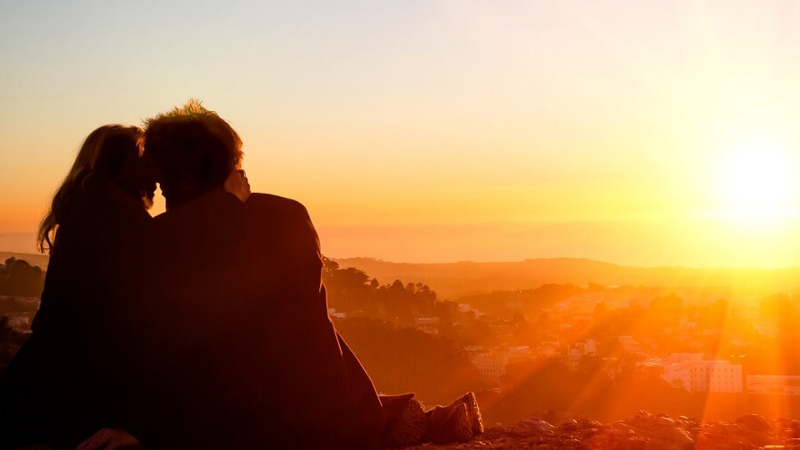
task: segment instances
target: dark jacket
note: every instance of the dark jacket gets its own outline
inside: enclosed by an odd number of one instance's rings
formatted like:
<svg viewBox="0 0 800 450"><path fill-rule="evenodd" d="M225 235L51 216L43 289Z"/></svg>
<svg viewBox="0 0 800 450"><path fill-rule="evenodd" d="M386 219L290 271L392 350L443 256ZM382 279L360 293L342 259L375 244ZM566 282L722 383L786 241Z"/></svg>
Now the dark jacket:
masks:
<svg viewBox="0 0 800 450"><path fill-rule="evenodd" d="M245 204L224 191L212 191L194 201L159 216L154 222L160 272L153 290L159 293L158 308L162 312L161 337L153 344L165 350L152 373L157 375L165 402L161 445L194 448L261 449L265 448L376 449L383 423L381 403L367 374L333 327L328 315L325 289L321 282L322 264L317 234L304 207L296 201L265 194L253 194Z"/></svg>
<svg viewBox="0 0 800 450"><path fill-rule="evenodd" d="M32 333L4 373L0 385L0 449L33 442L44 442L56 449L72 449L102 427L127 425L122 414L129 409L124 398L135 389L132 368L135 347L129 339L136 332L136 324L130 321L130 312L137 295L141 267L140 250L147 241L147 228L151 220L140 201L124 193L112 183L100 178L88 178L83 189L73 196L60 223L51 255L40 306L32 325Z"/></svg>

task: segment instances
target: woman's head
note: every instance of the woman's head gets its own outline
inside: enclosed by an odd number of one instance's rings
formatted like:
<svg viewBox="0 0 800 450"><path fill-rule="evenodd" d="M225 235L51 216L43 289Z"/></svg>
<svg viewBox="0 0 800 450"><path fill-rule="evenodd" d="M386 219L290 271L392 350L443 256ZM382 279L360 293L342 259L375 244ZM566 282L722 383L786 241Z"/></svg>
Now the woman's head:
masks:
<svg viewBox="0 0 800 450"><path fill-rule="evenodd" d="M78 192L85 189L87 180L93 177L104 178L119 186L123 191L133 197L142 199L143 208L148 208L152 203L155 184L147 174L142 156L143 131L139 127L116 125L107 125L94 130L85 140L69 173L54 195L50 209L41 222L38 233L37 242L40 251L45 252L51 249L55 233L65 214L71 198Z"/></svg>

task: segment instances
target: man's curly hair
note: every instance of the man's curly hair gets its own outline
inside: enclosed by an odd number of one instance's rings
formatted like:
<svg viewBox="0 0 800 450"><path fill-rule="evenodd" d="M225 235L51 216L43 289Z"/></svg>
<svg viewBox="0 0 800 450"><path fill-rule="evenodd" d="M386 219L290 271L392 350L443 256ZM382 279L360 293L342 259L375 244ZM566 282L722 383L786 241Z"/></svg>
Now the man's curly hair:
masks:
<svg viewBox="0 0 800 450"><path fill-rule="evenodd" d="M185 105L145 120L145 153L152 157L160 172L159 180L168 204L179 204L190 200L209 190L223 185L230 173L240 167L243 155L241 139L234 129L215 112L205 108L199 100L191 99Z"/></svg>

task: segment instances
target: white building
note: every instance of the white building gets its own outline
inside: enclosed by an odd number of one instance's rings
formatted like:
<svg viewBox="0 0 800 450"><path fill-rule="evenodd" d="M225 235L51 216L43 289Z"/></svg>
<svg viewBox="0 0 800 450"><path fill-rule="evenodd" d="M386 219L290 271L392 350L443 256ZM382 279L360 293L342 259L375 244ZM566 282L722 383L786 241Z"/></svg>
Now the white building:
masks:
<svg viewBox="0 0 800 450"><path fill-rule="evenodd" d="M800 376L772 375L747 375L747 394L766 394L777 395L800 396Z"/></svg>
<svg viewBox="0 0 800 450"><path fill-rule="evenodd" d="M527 361L533 359L534 355L529 346L525 345L521 346L511 346L508 348L509 358L509 362L513 363Z"/></svg>
<svg viewBox="0 0 800 450"><path fill-rule="evenodd" d="M577 342L570 346L570 352L574 351L576 355L583 356L597 356L597 341L594 339L587 339L581 342Z"/></svg>
<svg viewBox="0 0 800 450"><path fill-rule="evenodd" d="M344 319L348 316L347 315L346 313L337 313L335 308L328 308L328 313L330 317L340 319Z"/></svg>
<svg viewBox="0 0 800 450"><path fill-rule="evenodd" d="M458 306L460 312L463 313L467 313L472 312L474 313L476 318L479 318L484 315L481 312L474 308L470 305L466 303L459 303Z"/></svg>
<svg viewBox="0 0 800 450"><path fill-rule="evenodd" d="M477 353L470 355L470 359L473 364L479 371L485 380L493 383L498 382L501 377L506 374L506 368L510 360L509 353L505 351L490 351Z"/></svg>
<svg viewBox="0 0 800 450"><path fill-rule="evenodd" d="M575 343L570 345L567 350L566 357L566 364L571 370L576 371L580 366L581 360L586 356L597 356L597 341L594 339L587 339L584 341Z"/></svg>
<svg viewBox="0 0 800 450"><path fill-rule="evenodd" d="M664 373L660 377L675 387L683 388L690 392L703 392L736 393L743 391L742 365L722 360L704 360L701 353L689 353L687 354L674 354L663 360Z"/></svg>
<svg viewBox="0 0 800 450"><path fill-rule="evenodd" d="M643 351L643 347L641 343L637 341L634 337L627 335L618 336L618 341L621 348L624 352L633 353L639 353Z"/></svg>
<svg viewBox="0 0 800 450"><path fill-rule="evenodd" d="M536 350L536 354L543 356L555 356L559 351L562 347L559 339L554 341L550 341L542 342Z"/></svg>
<svg viewBox="0 0 800 450"><path fill-rule="evenodd" d="M26 314L15 314L8 316L8 326L14 329L22 329L29 328L31 324L31 319L30 315Z"/></svg>

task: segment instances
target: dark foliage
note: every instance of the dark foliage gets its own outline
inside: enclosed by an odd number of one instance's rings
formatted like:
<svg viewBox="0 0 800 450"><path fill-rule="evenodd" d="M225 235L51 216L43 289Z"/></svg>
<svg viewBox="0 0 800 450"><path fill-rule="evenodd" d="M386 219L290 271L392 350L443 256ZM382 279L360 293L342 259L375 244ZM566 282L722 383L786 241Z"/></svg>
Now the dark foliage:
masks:
<svg viewBox="0 0 800 450"><path fill-rule="evenodd" d="M349 319L336 321L337 328L359 358L380 392L389 393L415 392L420 399L428 404L448 403L466 391L479 389L483 384L476 368L472 365L464 352L455 345L449 339L424 333L411 328L396 328L389 324L375 319Z"/></svg>
<svg viewBox="0 0 800 450"><path fill-rule="evenodd" d="M4 265L0 265L0 295L37 297L41 295L43 289L45 273L40 267L30 265L28 262L11 257L6 260Z"/></svg>

